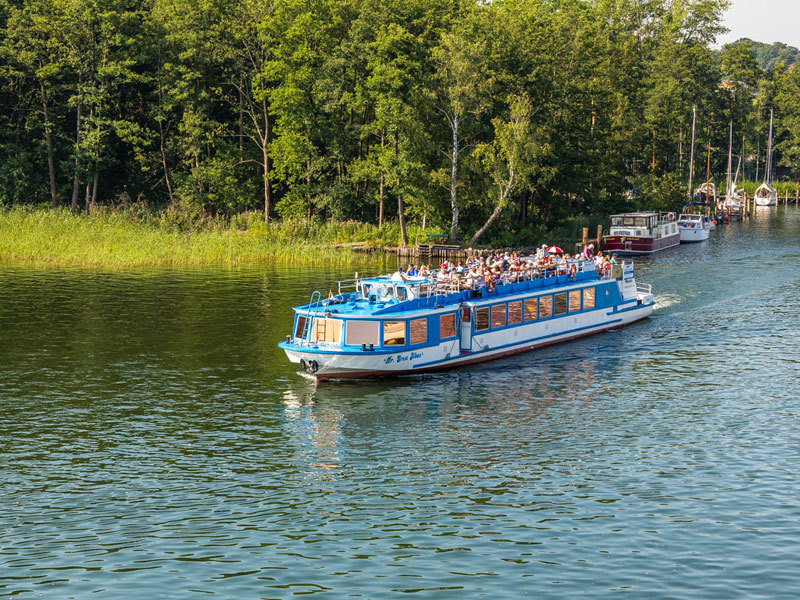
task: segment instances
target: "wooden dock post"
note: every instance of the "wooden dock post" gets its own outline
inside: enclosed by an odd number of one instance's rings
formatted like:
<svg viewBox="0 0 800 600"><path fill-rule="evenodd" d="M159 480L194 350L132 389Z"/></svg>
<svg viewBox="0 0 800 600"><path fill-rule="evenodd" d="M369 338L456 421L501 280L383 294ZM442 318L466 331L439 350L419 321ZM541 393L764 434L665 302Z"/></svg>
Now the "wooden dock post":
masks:
<svg viewBox="0 0 800 600"><path fill-rule="evenodd" d="M582 236L581 249L585 249L588 243L588 227L583 227L582 230Z"/></svg>
<svg viewBox="0 0 800 600"><path fill-rule="evenodd" d="M599 251L601 250L602 232L602 224L597 225L597 230L596 247L595 252Z"/></svg>

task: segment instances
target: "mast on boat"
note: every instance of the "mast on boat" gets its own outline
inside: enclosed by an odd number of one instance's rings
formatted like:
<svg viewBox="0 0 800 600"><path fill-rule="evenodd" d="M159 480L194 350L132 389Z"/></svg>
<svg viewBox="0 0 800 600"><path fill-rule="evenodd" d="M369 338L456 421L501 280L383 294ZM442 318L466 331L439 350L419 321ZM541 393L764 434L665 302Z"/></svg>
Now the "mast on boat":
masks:
<svg viewBox="0 0 800 600"><path fill-rule="evenodd" d="M765 177L764 183L771 185L772 177L772 146L773 124L773 113L774 109L771 108L770 115L770 125L768 142L767 159L767 163L765 169L764 177Z"/></svg>
<svg viewBox="0 0 800 600"><path fill-rule="evenodd" d="M689 187L688 189L690 202L692 200L693 192L692 184L694 164L695 131L696 117L696 106L694 106L693 109L692 133L691 140L690 160L689 177Z"/></svg>
<svg viewBox="0 0 800 600"><path fill-rule="evenodd" d="M731 197L732 195L731 182L732 172L732 152L733 130L733 123L732 118L730 122L729 135L729 150L727 172L726 193L726 197Z"/></svg>

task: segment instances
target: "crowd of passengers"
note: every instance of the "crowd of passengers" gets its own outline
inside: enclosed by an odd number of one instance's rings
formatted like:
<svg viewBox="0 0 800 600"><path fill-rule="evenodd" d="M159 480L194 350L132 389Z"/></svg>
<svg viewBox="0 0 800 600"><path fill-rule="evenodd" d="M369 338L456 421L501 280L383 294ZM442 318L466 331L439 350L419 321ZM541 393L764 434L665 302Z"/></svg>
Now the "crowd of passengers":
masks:
<svg viewBox="0 0 800 600"><path fill-rule="evenodd" d="M617 262L616 254L609 256L600 252L594 253L594 244L588 244L582 253L572 256L566 253L548 250L548 245L542 245L534 257L520 257L517 252L494 254L487 257L471 257L465 262L453 263L445 260L438 269L432 269L427 265L417 266L412 264L406 269L400 268L391 277L392 281L419 281L423 279L434 280L438 290L468 290L486 288L491 291L498 285L563 274L573 275L592 267L587 263L590 263L601 277L611 277L612 268Z"/></svg>

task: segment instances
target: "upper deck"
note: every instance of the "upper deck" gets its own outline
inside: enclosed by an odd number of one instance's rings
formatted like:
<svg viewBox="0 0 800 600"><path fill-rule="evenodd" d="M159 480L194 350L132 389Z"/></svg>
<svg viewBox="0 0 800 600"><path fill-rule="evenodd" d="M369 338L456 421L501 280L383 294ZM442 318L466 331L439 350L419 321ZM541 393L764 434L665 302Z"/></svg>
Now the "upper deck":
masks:
<svg viewBox="0 0 800 600"><path fill-rule="evenodd" d="M434 277L412 277L404 281L398 281L389 276L351 279L337 282L338 293L324 300L318 295L307 304L294 307L295 311L307 313L329 313L340 317L355 316L377 316L396 313L411 313L430 310L470 302L477 302L520 294L532 290L574 285L578 282L590 282L602 279L595 269L593 260L574 260L547 267L532 267L516 271L504 272L498 280L487 286L484 282L469 284L459 280L451 281L438 280ZM621 278L623 269L632 270L634 265L628 263L617 266L619 272L614 275Z"/></svg>

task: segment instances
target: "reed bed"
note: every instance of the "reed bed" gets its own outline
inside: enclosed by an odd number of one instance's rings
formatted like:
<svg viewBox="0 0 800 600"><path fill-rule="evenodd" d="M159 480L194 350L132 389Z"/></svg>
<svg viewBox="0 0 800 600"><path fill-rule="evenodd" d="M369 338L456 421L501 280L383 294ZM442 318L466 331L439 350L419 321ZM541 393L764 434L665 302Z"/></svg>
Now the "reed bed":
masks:
<svg viewBox="0 0 800 600"><path fill-rule="evenodd" d="M212 219L190 223L182 222L162 213L139 213L129 210L98 210L88 214L75 215L65 210L13 208L0 210L0 262L44 266L68 266L114 268L170 266L234 265L269 261L302 264L346 264L354 258L350 244L362 242L380 246L398 240L397 225L390 225L382 229L361 223L322 223L315 221L285 221L267 224L257 214L239 215L232 220Z"/></svg>

